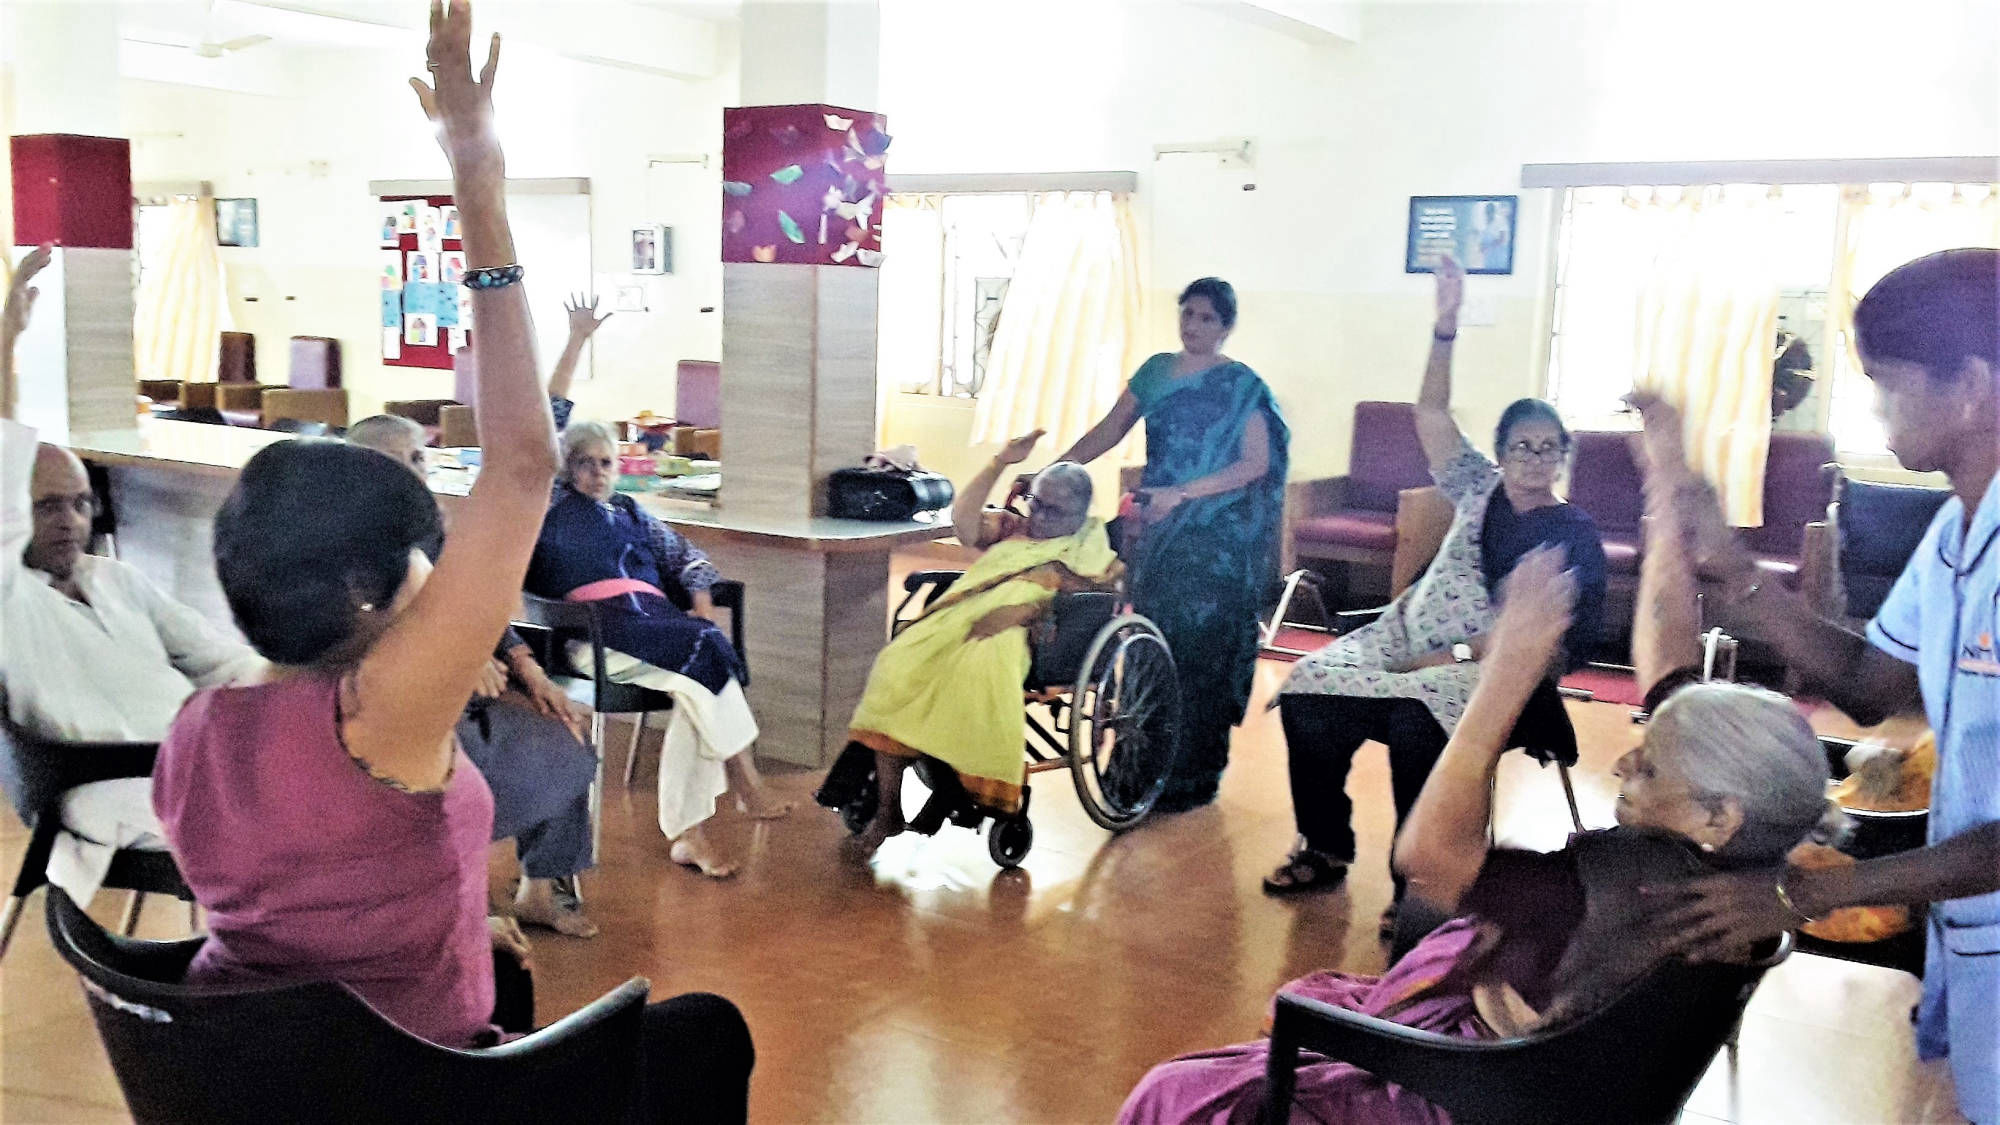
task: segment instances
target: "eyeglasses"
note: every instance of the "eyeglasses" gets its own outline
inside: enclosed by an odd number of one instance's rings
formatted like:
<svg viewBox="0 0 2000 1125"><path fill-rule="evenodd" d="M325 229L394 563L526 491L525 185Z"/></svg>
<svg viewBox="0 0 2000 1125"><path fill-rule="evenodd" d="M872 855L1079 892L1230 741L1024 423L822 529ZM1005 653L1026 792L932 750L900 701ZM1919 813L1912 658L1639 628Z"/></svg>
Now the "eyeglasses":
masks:
<svg viewBox="0 0 2000 1125"><path fill-rule="evenodd" d="M1552 463L1560 461L1566 453L1566 444L1559 442L1546 442L1539 445L1532 445L1524 440L1508 446L1506 452L1508 459L1524 463L1534 461L1545 463Z"/></svg>
<svg viewBox="0 0 2000 1125"><path fill-rule="evenodd" d="M51 496L32 502L32 513L35 518L54 518L70 512L89 518L94 518L101 513L101 505L95 493L86 492L63 496Z"/></svg>

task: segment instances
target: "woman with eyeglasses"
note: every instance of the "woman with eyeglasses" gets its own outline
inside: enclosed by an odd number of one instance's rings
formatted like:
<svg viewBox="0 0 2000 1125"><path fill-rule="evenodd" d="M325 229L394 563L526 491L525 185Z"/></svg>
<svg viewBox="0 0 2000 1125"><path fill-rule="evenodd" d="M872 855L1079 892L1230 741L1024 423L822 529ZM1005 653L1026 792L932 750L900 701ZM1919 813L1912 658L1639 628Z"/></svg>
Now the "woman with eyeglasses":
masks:
<svg viewBox="0 0 2000 1125"><path fill-rule="evenodd" d="M1268 894L1285 895L1338 887L1356 856L1346 785L1351 758L1366 740L1387 744L1399 829L1467 706L1497 613L1498 590L1520 560L1539 545L1559 547L1576 575L1578 594L1560 669L1584 663L1596 643L1605 585L1605 559L1600 536L1589 516L1567 504L1555 493L1572 440L1554 407L1539 399L1519 399L1504 410L1495 434L1497 464L1475 448L1450 415L1450 373L1465 274L1449 257L1436 270L1437 320L1416 413L1417 430L1438 486L1456 508L1453 522L1429 571L1389 605L1377 622L1340 638L1297 663L1278 701L1287 741L1298 842L1294 851L1263 884ZM1531 699L1509 745L1565 760L1575 759L1575 739L1552 680ZM1394 904L1382 922L1385 934L1393 927Z"/></svg>

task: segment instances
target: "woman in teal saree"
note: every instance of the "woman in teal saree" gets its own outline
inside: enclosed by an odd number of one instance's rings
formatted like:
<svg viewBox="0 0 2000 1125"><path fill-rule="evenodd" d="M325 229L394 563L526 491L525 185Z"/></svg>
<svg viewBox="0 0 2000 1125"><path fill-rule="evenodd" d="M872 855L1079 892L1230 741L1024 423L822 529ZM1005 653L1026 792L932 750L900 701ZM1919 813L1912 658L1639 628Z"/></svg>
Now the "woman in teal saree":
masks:
<svg viewBox="0 0 2000 1125"><path fill-rule="evenodd" d="M1156 355L1143 364L1110 412L1060 459L1086 463L1112 449L1142 418L1147 424L1147 461L1137 502L1136 531L1128 530L1120 549L1130 571L1129 588L1135 609L1161 627L1179 668L1182 696L1180 752L1173 776L1155 809L1172 813L1212 802L1228 759L1230 732L1245 716L1259 643L1256 615L1274 585L1290 434L1268 388L1253 370L1219 351L1236 320L1236 296L1227 282L1207 277L1191 284L1179 299L1182 351Z"/></svg>

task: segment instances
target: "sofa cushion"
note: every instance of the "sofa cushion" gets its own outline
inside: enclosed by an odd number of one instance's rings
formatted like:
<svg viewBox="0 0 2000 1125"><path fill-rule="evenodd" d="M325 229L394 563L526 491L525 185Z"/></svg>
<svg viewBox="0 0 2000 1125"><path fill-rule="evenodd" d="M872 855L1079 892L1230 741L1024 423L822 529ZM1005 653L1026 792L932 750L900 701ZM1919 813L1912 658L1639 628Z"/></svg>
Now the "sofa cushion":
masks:
<svg viewBox="0 0 2000 1125"><path fill-rule="evenodd" d="M1433 484L1426 458L1416 432L1414 404L1404 402L1367 402L1356 403L1350 464L1345 499L1351 508L1394 514L1401 491Z"/></svg>
<svg viewBox="0 0 2000 1125"><path fill-rule="evenodd" d="M1294 537L1297 542L1333 546L1391 551L1395 548L1396 537L1393 514L1356 510L1300 520L1294 527Z"/></svg>

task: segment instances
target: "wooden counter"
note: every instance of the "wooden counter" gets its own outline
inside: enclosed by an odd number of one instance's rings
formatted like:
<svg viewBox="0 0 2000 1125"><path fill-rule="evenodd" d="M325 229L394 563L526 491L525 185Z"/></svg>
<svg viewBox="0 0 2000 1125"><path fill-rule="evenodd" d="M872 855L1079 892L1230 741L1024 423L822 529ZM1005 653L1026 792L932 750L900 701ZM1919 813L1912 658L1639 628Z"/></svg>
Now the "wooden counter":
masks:
<svg viewBox="0 0 2000 1125"><path fill-rule="evenodd" d="M897 547L951 536L949 518L893 523L815 518L796 521L732 518L726 508L709 509L656 496L641 496L639 504L705 550L724 574L746 583L745 655L753 674L749 695L764 735L757 749L778 760L809 766L828 765L846 741L846 725L884 638L891 552ZM221 621L230 617L212 566L212 523L239 470L258 450L287 436L275 432L143 418L136 429L76 434L71 446L81 458L109 467L119 554L175 596ZM432 484L447 512L459 502L463 485L437 473Z"/></svg>

